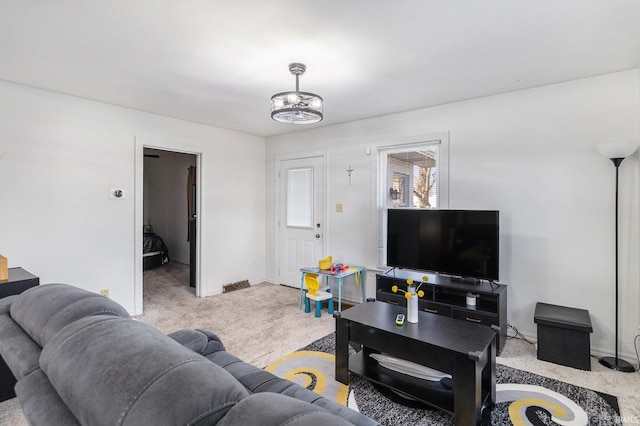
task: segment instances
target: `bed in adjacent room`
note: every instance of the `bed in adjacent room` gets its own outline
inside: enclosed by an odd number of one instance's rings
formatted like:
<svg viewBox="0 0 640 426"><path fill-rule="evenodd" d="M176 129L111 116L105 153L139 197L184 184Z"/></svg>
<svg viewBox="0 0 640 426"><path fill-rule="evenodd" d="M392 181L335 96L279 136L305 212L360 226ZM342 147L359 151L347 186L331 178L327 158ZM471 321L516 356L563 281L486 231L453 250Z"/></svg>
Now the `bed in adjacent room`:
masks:
<svg viewBox="0 0 640 426"><path fill-rule="evenodd" d="M168 250L166 245L160 236L152 232L144 232L143 251L143 269L146 270L168 263L170 259L169 260Z"/></svg>

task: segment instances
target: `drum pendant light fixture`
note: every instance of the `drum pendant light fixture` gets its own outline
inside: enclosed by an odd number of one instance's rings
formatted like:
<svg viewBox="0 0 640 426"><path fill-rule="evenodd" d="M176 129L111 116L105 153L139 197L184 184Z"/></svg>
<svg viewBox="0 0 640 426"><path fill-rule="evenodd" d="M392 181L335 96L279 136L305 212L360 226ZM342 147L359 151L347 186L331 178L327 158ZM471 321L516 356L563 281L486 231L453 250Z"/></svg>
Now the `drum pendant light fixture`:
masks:
<svg viewBox="0 0 640 426"><path fill-rule="evenodd" d="M271 99L271 117L276 121L289 124L311 124L319 122L323 119L323 98L313 93L299 91L299 78L306 70L306 66L301 63L290 63L289 68L291 74L295 75L296 81L296 87L295 91L283 92L273 95Z"/></svg>

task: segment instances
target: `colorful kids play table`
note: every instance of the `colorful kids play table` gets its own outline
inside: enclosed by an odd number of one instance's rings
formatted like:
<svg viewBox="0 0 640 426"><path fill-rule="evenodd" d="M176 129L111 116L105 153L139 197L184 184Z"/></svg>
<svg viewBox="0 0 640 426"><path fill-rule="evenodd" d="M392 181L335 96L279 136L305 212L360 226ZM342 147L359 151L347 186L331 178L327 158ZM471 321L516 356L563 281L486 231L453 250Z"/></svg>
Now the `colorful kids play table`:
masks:
<svg viewBox="0 0 640 426"><path fill-rule="evenodd" d="M325 281L328 286L330 277L337 280L338 290L338 307L337 311L341 313L341 305L343 278L355 275L355 284L360 286L362 295L362 302L365 302L365 286L366 270L364 267L354 266L348 266L347 269L339 272L333 272L330 270L321 270L317 267L301 268L301 279L299 303L299 308L302 308L302 302L304 295L304 289L305 277L307 273L316 274L320 277L325 277Z"/></svg>

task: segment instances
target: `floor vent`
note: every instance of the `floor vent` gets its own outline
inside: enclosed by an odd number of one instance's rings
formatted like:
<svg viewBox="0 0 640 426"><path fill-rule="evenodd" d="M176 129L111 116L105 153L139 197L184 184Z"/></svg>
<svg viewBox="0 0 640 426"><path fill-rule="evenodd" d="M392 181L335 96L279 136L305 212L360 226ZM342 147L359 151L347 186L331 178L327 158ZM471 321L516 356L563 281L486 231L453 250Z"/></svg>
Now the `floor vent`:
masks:
<svg viewBox="0 0 640 426"><path fill-rule="evenodd" d="M223 286L223 293L227 293L229 292L247 288L251 287L248 281L249 280L245 280L234 283L228 284Z"/></svg>

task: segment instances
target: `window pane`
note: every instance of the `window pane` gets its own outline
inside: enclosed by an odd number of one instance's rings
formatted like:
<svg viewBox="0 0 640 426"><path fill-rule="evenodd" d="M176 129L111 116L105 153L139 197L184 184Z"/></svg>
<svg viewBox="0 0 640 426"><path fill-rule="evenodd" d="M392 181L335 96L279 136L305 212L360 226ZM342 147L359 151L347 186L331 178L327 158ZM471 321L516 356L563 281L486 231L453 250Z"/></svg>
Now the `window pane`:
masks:
<svg viewBox="0 0 640 426"><path fill-rule="evenodd" d="M389 188L387 207L438 208L437 163L438 150L436 146L426 146L419 149L392 151L387 152L387 172Z"/></svg>
<svg viewBox="0 0 640 426"><path fill-rule="evenodd" d="M309 168L291 169L287 170L287 199L286 226L291 227L302 227L313 228L313 170L310 166Z"/></svg>

